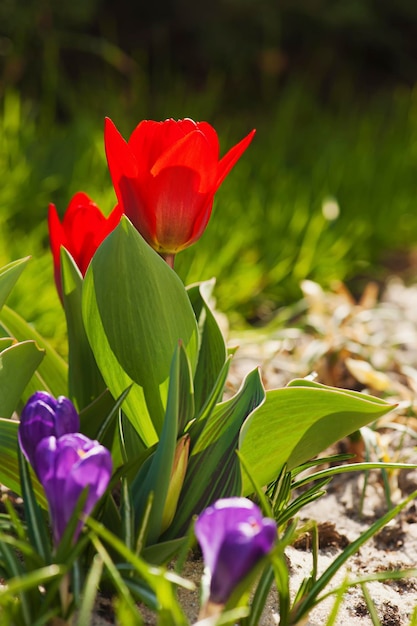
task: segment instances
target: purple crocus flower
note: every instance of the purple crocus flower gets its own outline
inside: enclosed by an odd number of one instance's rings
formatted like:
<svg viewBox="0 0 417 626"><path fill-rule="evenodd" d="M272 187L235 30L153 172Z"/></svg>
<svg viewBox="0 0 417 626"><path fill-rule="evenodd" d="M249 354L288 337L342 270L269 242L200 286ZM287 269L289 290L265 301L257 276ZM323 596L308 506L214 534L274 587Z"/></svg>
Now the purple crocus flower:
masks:
<svg viewBox="0 0 417 626"><path fill-rule="evenodd" d="M47 392L41 391L35 393L30 397L22 411L19 424L18 435L19 444L25 456L36 472L35 457L36 448L41 440L46 437L51 436L59 437L64 434L78 432L80 425L79 416L73 404L68 398L61 396L56 399Z"/></svg>
<svg viewBox="0 0 417 626"><path fill-rule="evenodd" d="M112 474L112 461L110 452L96 441L92 440L80 433L64 434L60 437L50 436L45 438L38 444L35 454L35 465L38 477L44 489L48 501L55 545L59 543L81 495L85 488L89 488L82 513L88 515L106 490ZM82 527L81 520L73 537L76 541Z"/></svg>
<svg viewBox="0 0 417 626"><path fill-rule="evenodd" d="M202 549L204 561L210 576L210 594L209 601L215 604L221 605L225 604L236 586L272 548L277 536L276 524L271 518L263 518L259 507L246 498L235 497L217 500L214 504L203 511L196 521L195 526L195 533Z"/></svg>

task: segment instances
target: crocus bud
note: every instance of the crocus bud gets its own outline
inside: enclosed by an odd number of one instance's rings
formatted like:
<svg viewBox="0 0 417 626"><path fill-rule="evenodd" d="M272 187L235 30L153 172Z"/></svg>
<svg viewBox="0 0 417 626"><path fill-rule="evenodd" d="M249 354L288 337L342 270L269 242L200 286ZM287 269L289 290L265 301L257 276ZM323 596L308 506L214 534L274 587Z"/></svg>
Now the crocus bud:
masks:
<svg viewBox="0 0 417 626"><path fill-rule="evenodd" d="M51 436L43 439L37 446L35 457L35 465L38 477L44 489L48 502L55 545L58 545L82 493L87 487L88 491L82 512L82 516L88 515L106 490L112 474L112 461L110 452L96 441L90 439L79 433L65 434L58 438ZM79 521L73 539L76 540L82 528L83 521Z"/></svg>
<svg viewBox="0 0 417 626"><path fill-rule="evenodd" d="M73 404L68 398L61 396L56 399L50 394L44 391L40 391L33 394L29 399L23 409L20 418L18 433L18 440L21 449L27 459L36 471L35 462L35 454L37 446L42 439L49 436L59 437L64 434L78 432L80 425L79 416Z"/></svg>
<svg viewBox="0 0 417 626"><path fill-rule="evenodd" d="M180 494L184 480L188 464L190 441L189 434L183 436L178 440L175 452L170 481L162 518L161 533L165 531L171 524L176 511Z"/></svg>
<svg viewBox="0 0 417 626"><path fill-rule="evenodd" d="M206 227L211 214L215 192L251 142L255 131L250 133L219 160L219 143L217 133L208 122L195 122L190 119L177 120L169 119L162 122L147 120L141 122L133 132L128 142L124 140L110 119L105 120L105 145L109 169L119 204L124 212L148 243L159 253L166 258L174 255L199 239Z"/></svg>
<svg viewBox="0 0 417 626"><path fill-rule="evenodd" d="M113 210L107 218L102 213L96 204L84 192L78 192L73 196L61 222L54 204L49 205L48 221L50 242L54 265L54 276L58 292L62 301L61 269L60 250L62 246L70 253L81 273L84 277L88 266L96 250L102 242L119 223L122 213L118 206Z"/></svg>
<svg viewBox="0 0 417 626"><path fill-rule="evenodd" d="M201 547L209 582L209 589L208 600L203 610L203 615L207 616L216 614L225 605L235 588L273 547L277 534L276 524L273 519L263 517L259 508L247 498L222 498L203 511L196 521L195 526L195 533Z"/></svg>

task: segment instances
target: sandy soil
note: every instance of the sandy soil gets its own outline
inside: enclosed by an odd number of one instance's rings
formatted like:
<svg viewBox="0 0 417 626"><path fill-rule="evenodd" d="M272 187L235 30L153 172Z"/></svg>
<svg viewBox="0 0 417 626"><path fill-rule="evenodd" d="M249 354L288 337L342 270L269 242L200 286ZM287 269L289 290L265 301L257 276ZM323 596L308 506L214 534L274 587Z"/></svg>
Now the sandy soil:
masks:
<svg viewBox="0 0 417 626"><path fill-rule="evenodd" d="M382 420L372 432L375 439L374 453L377 459L417 463L417 455L414 449L417 430L417 369L417 288L407 288L396 279L388 287L383 297L379 299L375 286L371 284L357 303L341 285L331 294L324 294L317 285L308 282L303 286L306 298L301 324L271 331L262 338L251 334L231 339L229 343L242 346L235 357L230 380L230 391L236 389L245 373L261 363L266 387L283 386L292 378L305 376L316 370L319 382L360 390L391 398L400 405L393 414ZM319 576L343 550L388 509L380 473L375 471L370 474L365 488L363 473L344 474L334 478L323 497L303 510L300 522L314 520L318 523L320 543L318 566ZM336 588L348 578L352 580L374 573L417 567L417 505L412 502L387 526L353 555L327 586L326 591ZM382 626L400 626L410 624L411 614L417 606L417 578L410 577L402 580L368 583L367 588ZM337 626L373 625L360 585L348 589L335 622ZM308 537L303 537L287 550L293 594L312 569L312 556ZM395 505L417 488L417 470L400 470L389 475L391 498ZM312 610L306 622L311 626L325 626L335 599L331 596ZM194 593L180 591L180 598L191 623L198 617L198 590ZM277 597L272 590L260 626L279 624ZM114 623L110 602L101 599L93 623L98 626ZM190 559L183 574L198 583L202 568L201 561ZM155 624L153 616L144 612L145 624Z"/></svg>

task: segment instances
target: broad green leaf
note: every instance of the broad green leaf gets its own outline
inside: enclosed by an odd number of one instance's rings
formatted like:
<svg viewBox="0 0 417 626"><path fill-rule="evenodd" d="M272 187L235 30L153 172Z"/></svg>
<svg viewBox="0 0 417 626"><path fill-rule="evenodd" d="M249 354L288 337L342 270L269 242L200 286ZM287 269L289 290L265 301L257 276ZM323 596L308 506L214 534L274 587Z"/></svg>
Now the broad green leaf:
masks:
<svg viewBox="0 0 417 626"><path fill-rule="evenodd" d="M239 448L250 469L251 475L258 484L265 485L276 478L279 468L285 463L289 469L295 468L318 454L331 444L390 411L394 407L378 398L322 385L298 382L294 381L290 387L267 391L265 403L247 419L241 430ZM248 479L243 477L243 494L251 493L252 489Z"/></svg>
<svg viewBox="0 0 417 626"><path fill-rule="evenodd" d="M67 323L69 353L68 358L68 376L69 396L80 410L88 406L91 402L102 394L106 387L95 360L87 338L82 317L82 294L83 278L73 259L65 248L61 248L61 267L64 309Z"/></svg>
<svg viewBox="0 0 417 626"><path fill-rule="evenodd" d="M17 343L3 350L0 354L0 416L4 418L10 418L15 411L25 389L44 356L44 352L39 349L33 341L24 341L26 342Z"/></svg>
<svg viewBox="0 0 417 626"><path fill-rule="evenodd" d="M14 420L0 418L0 483L15 492L21 495L21 489L19 475L18 448L18 422ZM33 485L38 502L46 509L46 502L44 492L36 478L32 476Z"/></svg>
<svg viewBox="0 0 417 626"><path fill-rule="evenodd" d="M33 340L39 348L45 351L45 356L25 391L24 398L27 399L34 391L43 390L50 392L55 397L68 394L67 385L67 377L68 367L65 362L52 347L37 331L18 314L12 310L8 306L4 306L0 314L0 323L9 335L16 338L18 341Z"/></svg>
<svg viewBox="0 0 417 626"><path fill-rule="evenodd" d="M123 408L146 444L153 445L162 429L167 397L171 359L178 342L182 341L194 371L196 366L198 346L198 334L195 316L185 289L177 275L143 239L127 218L123 217L119 225L104 241L95 254L84 279L83 298L83 317L88 338L101 373L113 396L118 397L126 388L134 383Z"/></svg>
<svg viewBox="0 0 417 626"><path fill-rule="evenodd" d="M209 301L214 285L214 280L212 280L188 287L187 291L196 316L200 335L198 361L194 381L194 388L196 412L198 413L208 398L214 385L225 362L227 355L226 345L220 329L211 309L209 305Z"/></svg>
<svg viewBox="0 0 417 626"><path fill-rule="evenodd" d="M265 393L260 377L259 370L255 369L246 378L241 388L235 396L225 402L218 404L207 420L193 448L189 461L186 476L177 509L177 513L171 526L162 538L169 539L179 536L185 532L193 515L199 513L216 499L229 496L240 495L241 491L241 484L240 465L236 453L240 429L246 418L264 401ZM193 426L190 430L191 438Z"/></svg>
<svg viewBox="0 0 417 626"><path fill-rule="evenodd" d="M0 309L2 308L19 277L25 268L27 263L30 259L30 257L26 257L12 262L0 269Z"/></svg>

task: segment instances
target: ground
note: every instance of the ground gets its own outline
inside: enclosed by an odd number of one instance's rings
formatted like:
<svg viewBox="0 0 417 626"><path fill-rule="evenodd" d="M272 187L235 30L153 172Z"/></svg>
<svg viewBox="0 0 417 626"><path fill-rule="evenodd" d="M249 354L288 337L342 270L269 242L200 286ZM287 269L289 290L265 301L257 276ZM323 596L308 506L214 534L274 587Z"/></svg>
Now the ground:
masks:
<svg viewBox="0 0 417 626"><path fill-rule="evenodd" d="M318 285L306 281L303 285L305 300L288 317L285 328L280 324L268 328L267 332L229 336L229 344L240 346L234 360L229 383L231 393L236 390L245 374L260 364L265 385L270 388L285 385L290 379L315 374L318 382L363 391L387 398L396 408L370 428L363 429L363 439L353 448L349 439L337 443L333 452L348 448L360 457L368 455L375 460L417 462L417 454L414 449L417 433L416 407L417 374L417 288L405 286L398 278L388 283L381 295L374 284L369 284L357 303L343 285L337 285L333 293L324 293ZM417 488L417 469L393 471L384 487L380 472L373 471L366 478L362 472L339 475L332 480L324 496L301 511L300 522L317 521L320 543L317 573L323 572L344 549L389 509L387 492L392 504L398 503ZM341 585L346 579L353 580L379 572L409 569L417 566L417 507L411 501L396 518L365 544L347 562L326 587L326 592ZM410 625L412 612L417 606L417 578L412 577L366 584L381 626ZM355 586L348 590L334 624L338 626L373 625L361 586ZM287 552L293 592L310 575L313 564L309 535L304 535ZM326 626L335 600L332 595L316 607L307 618L310 626ZM102 626L115 623L110 600L100 598L93 623ZM194 593L182 591L180 597L191 624L198 617L198 590ZM279 624L276 593L271 592L260 626ZM183 575L199 582L202 569L201 559L189 558ZM154 616L145 613L146 624L155 624Z"/></svg>

